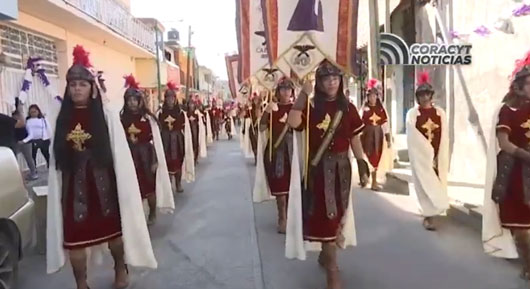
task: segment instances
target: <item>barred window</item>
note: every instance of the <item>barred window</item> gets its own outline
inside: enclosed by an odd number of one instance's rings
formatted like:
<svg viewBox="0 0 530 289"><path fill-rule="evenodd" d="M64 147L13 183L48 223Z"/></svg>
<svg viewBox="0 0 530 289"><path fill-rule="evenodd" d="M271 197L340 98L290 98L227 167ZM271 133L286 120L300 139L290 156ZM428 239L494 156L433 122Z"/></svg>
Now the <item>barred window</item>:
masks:
<svg viewBox="0 0 530 289"><path fill-rule="evenodd" d="M58 65L57 48L54 40L43 36L6 25L0 24L0 50L7 56L5 65L12 68L24 70L28 57L39 57L43 59L42 65L45 69L47 74L52 75L58 75Z"/></svg>

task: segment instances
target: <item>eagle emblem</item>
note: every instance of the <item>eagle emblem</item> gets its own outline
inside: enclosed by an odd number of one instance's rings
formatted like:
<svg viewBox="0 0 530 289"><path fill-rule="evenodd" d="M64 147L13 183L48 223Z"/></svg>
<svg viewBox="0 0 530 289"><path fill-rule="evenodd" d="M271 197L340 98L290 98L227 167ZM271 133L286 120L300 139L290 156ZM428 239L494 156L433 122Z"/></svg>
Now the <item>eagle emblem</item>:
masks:
<svg viewBox="0 0 530 289"><path fill-rule="evenodd" d="M310 54L309 56L308 51L315 49L317 47L310 45L297 45L293 47L299 52L297 56L295 57L307 56L305 57L310 57Z"/></svg>
<svg viewBox="0 0 530 289"><path fill-rule="evenodd" d="M265 31L256 31L254 34L258 36L259 36L263 37L264 41L263 40L262 44L264 47L267 43L266 34L265 36Z"/></svg>

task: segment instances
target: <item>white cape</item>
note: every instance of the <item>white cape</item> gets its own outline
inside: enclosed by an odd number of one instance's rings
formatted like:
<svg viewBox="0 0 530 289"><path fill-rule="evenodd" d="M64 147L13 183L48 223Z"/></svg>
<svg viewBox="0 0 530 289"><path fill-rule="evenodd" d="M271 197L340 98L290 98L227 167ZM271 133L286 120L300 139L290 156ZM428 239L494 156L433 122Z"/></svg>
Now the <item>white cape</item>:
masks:
<svg viewBox="0 0 530 289"><path fill-rule="evenodd" d="M193 144L190 124L187 113L183 111L185 119L184 129L185 149L185 155L183 163L182 172L182 177L186 182L190 183L195 181L195 160L193 148Z"/></svg>
<svg viewBox="0 0 530 289"><path fill-rule="evenodd" d="M487 152L487 165L485 185L482 225L482 239L484 252L495 257L515 259L518 255L512 235L509 229L502 228L500 219L498 206L491 198L494 180L496 176L497 164L497 155L500 150L496 134L496 130L501 105L495 111L493 118L494 121L491 126L490 140Z"/></svg>
<svg viewBox="0 0 530 289"><path fill-rule="evenodd" d="M207 140L207 144L209 144L213 143L213 134L211 124L210 112L209 111L205 111L206 118Z"/></svg>
<svg viewBox="0 0 530 289"><path fill-rule="evenodd" d="M158 163L156 175L156 198L157 207L161 212L166 213L173 213L175 207L174 200L171 183L169 175L161 136L159 127L156 121L151 117L149 117L149 120L153 137L153 140Z"/></svg>
<svg viewBox="0 0 530 289"><path fill-rule="evenodd" d="M246 158L254 158L253 149L252 151L252 146L250 138L250 131L252 123L252 121L250 118L246 118L245 121L244 125L245 127L245 131L243 147L243 151Z"/></svg>
<svg viewBox="0 0 530 289"><path fill-rule="evenodd" d="M449 158L449 152L448 127L445 113L442 109L435 107L438 114L441 118L442 131L438 157L438 167L439 175L437 176L433 168L434 150L429 141L416 129L416 122L419 111L418 106L409 110L407 114L406 120L407 142L409 150L409 155L412 171L412 175L414 186L410 191L415 193L423 216L427 217L444 214L449 207L449 200L447 190L447 181Z"/></svg>
<svg viewBox="0 0 530 289"><path fill-rule="evenodd" d="M134 267L157 268L157 262L154 255L146 222L143 212L143 206L133 160L128 147L125 133L120 120L119 112L105 109L105 116L109 133L116 177L119 205L126 263ZM66 253L63 247L63 222L61 197L62 193L62 174L56 168L52 149L51 154L48 182L47 213L47 273L53 273L59 271L66 263ZM92 257L101 257L101 250L108 250L104 244L92 247ZM52 119L57 120L58 108L54 115ZM57 122L53 121L53 132Z"/></svg>
<svg viewBox="0 0 530 289"><path fill-rule="evenodd" d="M303 234L302 205L302 172L301 161L303 164L303 151L306 149L300 149L304 143L299 144L299 141L304 138L302 133L296 132L297 136L293 138L293 157L292 162L290 187L288 204L287 231L285 245L285 256L290 259L306 260L306 251L321 251L321 243L304 241ZM353 207L353 192L351 191L348 207L341 222L343 226L340 237L337 241L339 247L344 249L350 246L356 246L357 243ZM353 154L350 148L349 154L350 162L353 162ZM353 168L352 171L352 191L354 182L353 179Z"/></svg>
<svg viewBox="0 0 530 289"><path fill-rule="evenodd" d="M199 126L198 132L199 134L199 157L204 158L208 157L207 156L207 148L206 133L206 129L204 124L202 120L203 118L203 114L199 111L197 111L199 118L198 122Z"/></svg>
<svg viewBox="0 0 530 289"><path fill-rule="evenodd" d="M271 194L270 187L269 187L264 165L264 155L268 139L267 131L261 131L258 136L258 142L257 161L255 178L253 192L253 201L258 203L275 199Z"/></svg>

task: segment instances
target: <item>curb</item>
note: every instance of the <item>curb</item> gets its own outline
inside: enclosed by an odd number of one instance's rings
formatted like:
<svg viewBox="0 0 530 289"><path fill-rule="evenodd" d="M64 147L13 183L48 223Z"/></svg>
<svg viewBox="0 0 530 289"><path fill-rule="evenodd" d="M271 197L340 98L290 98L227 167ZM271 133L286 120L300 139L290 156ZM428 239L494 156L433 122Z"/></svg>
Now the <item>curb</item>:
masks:
<svg viewBox="0 0 530 289"><path fill-rule="evenodd" d="M464 203L458 200L450 199L450 207L447 212L447 216L471 228L476 231L481 232L482 226L482 214L481 210L482 208L472 204ZM384 186L384 191L391 194L400 195L410 195L409 188L409 182L400 178L389 172L387 175L387 180Z"/></svg>

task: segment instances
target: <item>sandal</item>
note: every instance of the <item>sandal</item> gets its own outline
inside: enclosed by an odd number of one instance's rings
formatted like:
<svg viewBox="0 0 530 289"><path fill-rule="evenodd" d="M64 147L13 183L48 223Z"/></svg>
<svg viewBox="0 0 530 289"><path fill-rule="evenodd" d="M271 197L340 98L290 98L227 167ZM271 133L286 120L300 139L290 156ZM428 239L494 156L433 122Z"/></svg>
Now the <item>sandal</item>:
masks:
<svg viewBox="0 0 530 289"><path fill-rule="evenodd" d="M433 218L431 217L425 217L423 221L423 226L426 230L431 231L436 231L436 228L433 222Z"/></svg>
<svg viewBox="0 0 530 289"><path fill-rule="evenodd" d="M286 221L282 223L281 220L278 224L277 229L278 234L286 234Z"/></svg>
<svg viewBox="0 0 530 289"><path fill-rule="evenodd" d="M340 279L340 271L338 267L336 266L332 268L327 268L326 271L327 286L326 289L342 289L342 285ZM334 286L333 287L329 287L330 282L331 283L334 283ZM335 282L336 280L335 284L332 280L336 278Z"/></svg>
<svg viewBox="0 0 530 289"><path fill-rule="evenodd" d="M130 284L129 283L128 277L129 273L128 267L129 266L125 265L125 269L127 277L127 278L126 282L125 282L121 284L116 283L116 281L115 280L114 287L116 289L123 289L127 288Z"/></svg>

